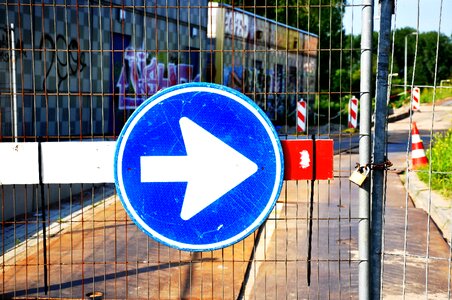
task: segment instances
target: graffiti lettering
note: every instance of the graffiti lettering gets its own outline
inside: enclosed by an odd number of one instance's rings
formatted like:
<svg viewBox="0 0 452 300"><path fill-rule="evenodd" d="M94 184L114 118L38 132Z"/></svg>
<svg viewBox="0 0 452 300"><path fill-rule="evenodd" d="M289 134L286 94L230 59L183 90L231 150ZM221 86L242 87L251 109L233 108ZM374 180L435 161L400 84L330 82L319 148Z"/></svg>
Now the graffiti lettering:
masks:
<svg viewBox="0 0 452 300"><path fill-rule="evenodd" d="M11 47L9 40L9 30L10 30L7 26L4 26L0 27L0 62L9 62L10 56L11 55L9 51ZM16 43L15 41L15 49L20 49L20 42L18 39ZM26 52L24 52L22 56L27 57Z"/></svg>
<svg viewBox="0 0 452 300"><path fill-rule="evenodd" d="M9 60L9 55L10 57L9 51L5 51L4 49L9 49L8 36L8 29L5 25L5 27L0 27L0 49L2 49L0 52L0 62L8 62Z"/></svg>
<svg viewBox="0 0 452 300"><path fill-rule="evenodd" d="M277 125L286 122L286 113L295 111L297 100L295 95L297 91L296 84L297 79L296 74L296 69L292 70L288 75L289 76L287 84L284 78L286 77L285 71L282 65L275 65L275 69L270 69L264 70L260 68L243 68L242 66L226 67L224 69L223 78L225 85L235 89L252 97L256 104L262 108L270 119ZM287 120L287 124L295 122L295 117ZM301 92L301 87L298 92Z"/></svg>
<svg viewBox="0 0 452 300"><path fill-rule="evenodd" d="M73 39L68 43L66 39L62 34L57 34L55 41L52 36L46 33L42 35L39 48L51 50L43 52L46 56L44 61L45 65L45 78L42 84L43 89L48 91L54 89L47 82L48 77L56 73L58 90L60 90L63 82L69 78L69 76L75 76L83 71L86 66L84 53L79 51L79 46L77 41ZM39 54L39 59L42 59L41 55L42 51Z"/></svg>
<svg viewBox="0 0 452 300"><path fill-rule="evenodd" d="M198 73L193 79L193 65L168 63L166 67L167 77L165 77L165 64L159 63L155 57L152 58L149 64L146 64L147 54L145 51L135 50L129 46L125 51L124 58L125 64L122 68L116 86L119 90L119 109L134 109L150 96L162 89L178 84L190 82L200 82L200 76ZM129 97L130 93L134 96Z"/></svg>
<svg viewBox="0 0 452 300"><path fill-rule="evenodd" d="M227 11L225 15L225 28L224 26L225 33L236 36L236 37L247 38L249 33L249 23L250 23L248 15L234 11Z"/></svg>

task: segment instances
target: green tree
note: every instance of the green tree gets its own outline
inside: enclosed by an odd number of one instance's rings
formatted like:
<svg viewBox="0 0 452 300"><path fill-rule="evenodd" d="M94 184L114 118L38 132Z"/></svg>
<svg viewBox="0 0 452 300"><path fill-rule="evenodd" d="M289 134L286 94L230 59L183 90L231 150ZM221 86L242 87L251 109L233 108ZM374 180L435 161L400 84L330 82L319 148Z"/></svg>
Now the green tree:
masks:
<svg viewBox="0 0 452 300"><path fill-rule="evenodd" d="M437 80L436 84L439 85L441 79L450 78L452 69L452 46L450 38L442 34L439 35L439 42L438 40L438 32L427 32L419 35L418 52L418 59L416 60L415 81L416 84L434 84L435 76L435 71L437 71ZM435 68L437 56L437 69ZM436 53L438 47L438 56Z"/></svg>
<svg viewBox="0 0 452 300"><path fill-rule="evenodd" d="M413 73L415 70L414 84L419 85L433 85L435 77L435 68L438 50L438 55L437 80L436 84L439 85L441 80L451 78L452 74L452 39L440 33L438 41L438 32L433 32L419 33L418 36L412 33L416 32L414 28L406 27L395 31L394 36L394 70L399 73L399 77L403 78L404 74L405 60L405 36L407 41L407 83L411 85Z"/></svg>

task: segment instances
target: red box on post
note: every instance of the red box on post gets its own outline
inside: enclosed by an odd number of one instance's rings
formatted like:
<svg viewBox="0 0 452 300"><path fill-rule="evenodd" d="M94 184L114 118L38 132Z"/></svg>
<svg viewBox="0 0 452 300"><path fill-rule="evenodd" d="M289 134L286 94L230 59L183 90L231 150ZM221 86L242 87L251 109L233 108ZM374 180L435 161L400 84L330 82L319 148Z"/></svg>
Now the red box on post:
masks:
<svg viewBox="0 0 452 300"><path fill-rule="evenodd" d="M284 180L313 180L313 168L314 164L313 157L313 140L281 140L281 143L284 155ZM334 154L333 139L319 140L314 141L316 142L316 150L315 155L316 159L315 164L315 180L326 180L333 179L333 156Z"/></svg>

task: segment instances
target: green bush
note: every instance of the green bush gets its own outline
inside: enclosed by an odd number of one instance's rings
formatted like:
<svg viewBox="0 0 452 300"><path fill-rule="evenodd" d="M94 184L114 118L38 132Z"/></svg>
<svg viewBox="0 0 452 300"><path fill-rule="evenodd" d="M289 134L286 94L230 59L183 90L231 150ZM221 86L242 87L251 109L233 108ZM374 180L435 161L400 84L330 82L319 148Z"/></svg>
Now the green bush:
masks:
<svg viewBox="0 0 452 300"><path fill-rule="evenodd" d="M339 124L340 122L343 124L347 124L348 116L348 105L351 95L347 95L340 98L336 95L321 94L316 97L316 101L314 107L315 113L319 115L313 120L315 124L321 124L334 123Z"/></svg>
<svg viewBox="0 0 452 300"><path fill-rule="evenodd" d="M447 197L452 197L452 129L449 129L445 134L435 134L431 151L428 149L426 154L431 166L432 173L431 182L432 189L436 190ZM429 166L423 166L418 174L419 178L424 182L428 184L429 180Z"/></svg>
<svg viewBox="0 0 452 300"><path fill-rule="evenodd" d="M403 89L399 92L400 89L394 89L392 92L398 91L394 94L391 97L389 104L391 106L394 108L398 108L404 105L409 105L411 97L409 92L403 94ZM439 101L448 98L452 97L452 86L446 86L444 87L437 87L435 97L435 101ZM426 87L427 88L421 88L421 103L429 103L433 102L434 90L435 89Z"/></svg>
<svg viewBox="0 0 452 300"><path fill-rule="evenodd" d="M451 86L448 86L444 87L437 87L436 91L435 100L435 101L439 101L447 98L452 97L452 88ZM421 103L429 103L433 102L434 90L433 88L422 88L421 91Z"/></svg>
<svg viewBox="0 0 452 300"><path fill-rule="evenodd" d="M405 105L409 104L410 99L410 95L408 94L404 94L403 91L399 93L392 96L390 101L388 105L394 108L399 108Z"/></svg>

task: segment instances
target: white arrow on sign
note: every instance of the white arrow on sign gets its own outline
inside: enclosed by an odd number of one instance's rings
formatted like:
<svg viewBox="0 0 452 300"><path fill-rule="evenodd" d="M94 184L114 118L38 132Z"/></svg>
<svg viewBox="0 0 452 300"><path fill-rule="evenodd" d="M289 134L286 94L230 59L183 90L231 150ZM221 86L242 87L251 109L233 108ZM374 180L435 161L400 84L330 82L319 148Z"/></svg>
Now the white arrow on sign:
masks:
<svg viewBox="0 0 452 300"><path fill-rule="evenodd" d="M217 200L256 172L258 168L256 164L186 117L182 117L179 121L186 150L187 156L141 156L141 182L188 182L180 216L184 220L188 220Z"/></svg>

